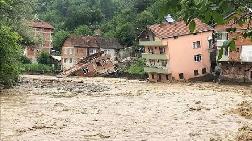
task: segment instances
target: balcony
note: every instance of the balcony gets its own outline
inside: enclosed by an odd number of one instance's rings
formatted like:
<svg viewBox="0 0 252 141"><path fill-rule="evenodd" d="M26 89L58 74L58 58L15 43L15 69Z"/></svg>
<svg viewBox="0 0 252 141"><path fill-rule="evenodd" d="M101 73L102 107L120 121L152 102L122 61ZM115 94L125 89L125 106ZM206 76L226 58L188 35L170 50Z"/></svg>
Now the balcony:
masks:
<svg viewBox="0 0 252 141"><path fill-rule="evenodd" d="M144 66L144 71L147 73L155 73L166 74L170 74L169 70L166 68L160 68L148 66L146 66L145 68Z"/></svg>
<svg viewBox="0 0 252 141"><path fill-rule="evenodd" d="M163 45L161 41L139 41L139 45L142 46L165 46L164 43Z"/></svg>
<svg viewBox="0 0 252 141"><path fill-rule="evenodd" d="M168 60L168 56L167 58L166 54L155 54L147 53L143 53L142 56L142 58L145 58L147 60L151 59L160 60Z"/></svg>
<svg viewBox="0 0 252 141"><path fill-rule="evenodd" d="M223 46L224 42L228 40L217 40L217 47L219 47Z"/></svg>

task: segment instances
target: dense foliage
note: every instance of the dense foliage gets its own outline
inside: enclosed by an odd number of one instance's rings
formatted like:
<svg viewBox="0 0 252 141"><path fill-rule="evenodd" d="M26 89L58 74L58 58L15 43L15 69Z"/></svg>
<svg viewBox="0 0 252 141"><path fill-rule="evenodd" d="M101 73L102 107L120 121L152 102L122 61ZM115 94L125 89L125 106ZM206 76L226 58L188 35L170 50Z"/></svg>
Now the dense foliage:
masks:
<svg viewBox="0 0 252 141"><path fill-rule="evenodd" d="M18 76L20 72L19 64L20 50L21 49L18 43L16 43L20 40L20 36L17 33L12 31L9 27L4 26L0 26L0 84L2 84L6 86L11 86L18 78Z"/></svg>
<svg viewBox="0 0 252 141"><path fill-rule="evenodd" d="M33 0L28 1L26 0L1 0L0 3L0 84L2 84L6 86L7 87L11 86L17 81L20 70L21 45L26 44L32 43L31 38L27 35L29 35L29 29L26 25L24 19L29 19L29 17L33 14L31 14L34 2Z"/></svg>
<svg viewBox="0 0 252 141"><path fill-rule="evenodd" d="M159 14L161 9L159 7L165 2L162 0L63 0L38 0L37 8L37 12L40 18L44 20L48 21L53 24L56 29L55 34L54 40L56 40L54 44L55 50L61 51L60 45L62 45L66 36L70 34L85 35L94 35L96 30L100 29L103 36L109 37L113 37L118 38L121 44L126 46L130 46L134 45L138 36L147 25L155 23L163 20L163 14L162 16Z"/></svg>
<svg viewBox="0 0 252 141"><path fill-rule="evenodd" d="M41 52L38 57L37 60L39 64L42 64L47 65L52 64L51 57L50 59L50 54L46 52Z"/></svg>

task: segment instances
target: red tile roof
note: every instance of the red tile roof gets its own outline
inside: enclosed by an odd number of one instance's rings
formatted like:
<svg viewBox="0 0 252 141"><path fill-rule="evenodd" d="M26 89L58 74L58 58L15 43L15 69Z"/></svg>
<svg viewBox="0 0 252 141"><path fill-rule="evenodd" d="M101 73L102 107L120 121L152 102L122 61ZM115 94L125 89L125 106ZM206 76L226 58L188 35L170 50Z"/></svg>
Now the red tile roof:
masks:
<svg viewBox="0 0 252 141"><path fill-rule="evenodd" d="M172 23L155 24L148 27L155 35L156 36L160 38L166 39L167 38L172 38L178 36L182 36L192 34L189 29L189 25L185 25L187 24L182 20L180 21L179 21ZM213 28L212 28L206 24L202 22L198 19L195 19L196 27L196 29L194 33L198 33L202 32L213 31Z"/></svg>
<svg viewBox="0 0 252 141"><path fill-rule="evenodd" d="M36 28L43 28L50 29L54 29L54 27L50 24L46 22L40 20L36 20L31 22L31 27Z"/></svg>

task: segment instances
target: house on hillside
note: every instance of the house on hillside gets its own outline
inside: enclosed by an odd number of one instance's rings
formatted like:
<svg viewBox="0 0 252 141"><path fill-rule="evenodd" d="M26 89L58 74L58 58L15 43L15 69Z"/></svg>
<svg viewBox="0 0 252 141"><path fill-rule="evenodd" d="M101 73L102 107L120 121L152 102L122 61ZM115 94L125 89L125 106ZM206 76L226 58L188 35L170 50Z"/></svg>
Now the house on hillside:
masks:
<svg viewBox="0 0 252 141"><path fill-rule="evenodd" d="M142 54L142 57L146 59L146 66L143 70L148 73L150 81L157 82L164 82L172 80L187 80L192 78L197 77L203 76L211 72L211 65L210 54L212 50L213 44L212 37L213 29L206 24L202 23L199 19L195 19L196 29L194 33L190 33L188 25L183 21L175 21L169 16L168 16L165 23L148 26L146 31L142 32L140 36L139 45L145 47L145 53Z"/></svg>
<svg viewBox="0 0 252 141"><path fill-rule="evenodd" d="M215 28L216 33L215 34L217 45L218 51L219 52L225 41L235 39L236 50L230 50L229 48L225 48L224 51L222 58L218 61L221 67L222 71L222 75L228 78L233 79L245 81L252 81L252 42L250 38L245 38L244 39L243 34L247 29L252 28L252 20L248 21L242 25L240 25L233 20L232 20L227 23L223 25L217 25ZM231 16L237 16L234 14L232 14L227 17L228 18ZM228 31L232 31L233 32L228 32Z"/></svg>
<svg viewBox="0 0 252 141"><path fill-rule="evenodd" d="M41 51L44 51L50 53L52 48L53 48L52 43L52 36L54 29L54 27L50 24L46 22L39 20L35 20L31 22L29 26L33 29L33 33L32 33L36 39L37 39L39 43L37 43L34 45L25 47L24 54L25 56L31 60L33 61L31 62L36 62L38 55Z"/></svg>
<svg viewBox="0 0 252 141"><path fill-rule="evenodd" d="M66 39L63 45L61 54L62 60L62 64L63 70L66 70L72 67L77 64L80 60L89 56L97 53L101 51L104 51L106 55L109 55L111 59L111 61L115 62L117 60L118 52L122 47L121 46L116 40L112 39L107 39L97 36L70 36L70 37Z"/></svg>

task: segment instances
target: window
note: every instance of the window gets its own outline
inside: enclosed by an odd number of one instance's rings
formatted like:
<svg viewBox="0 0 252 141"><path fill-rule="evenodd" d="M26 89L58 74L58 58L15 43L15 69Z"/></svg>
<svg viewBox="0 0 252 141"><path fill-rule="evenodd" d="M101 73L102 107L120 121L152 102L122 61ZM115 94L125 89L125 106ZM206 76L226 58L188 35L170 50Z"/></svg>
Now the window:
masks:
<svg viewBox="0 0 252 141"><path fill-rule="evenodd" d="M167 61L166 60L162 60L161 62L163 67L166 67L167 65Z"/></svg>
<svg viewBox="0 0 252 141"><path fill-rule="evenodd" d="M153 48L149 47L148 50L149 53L154 54L154 52Z"/></svg>
<svg viewBox="0 0 252 141"><path fill-rule="evenodd" d="M194 76L198 76L199 74L198 70L194 70Z"/></svg>
<svg viewBox="0 0 252 141"><path fill-rule="evenodd" d="M193 42L193 47L194 49L202 47L201 46L200 41L195 41L197 42Z"/></svg>
<svg viewBox="0 0 252 141"><path fill-rule="evenodd" d="M154 74L150 74L152 75L152 79L154 79L154 77L155 79Z"/></svg>
<svg viewBox="0 0 252 141"><path fill-rule="evenodd" d="M69 63L73 63L73 59L71 57L69 60Z"/></svg>
<svg viewBox="0 0 252 141"><path fill-rule="evenodd" d="M163 47L159 47L160 54L164 54L165 52L165 48Z"/></svg>
<svg viewBox="0 0 252 141"><path fill-rule="evenodd" d="M169 75L166 75L166 80L169 80Z"/></svg>
<svg viewBox="0 0 252 141"><path fill-rule="evenodd" d="M73 53L73 49L71 47L69 50L69 54L72 55Z"/></svg>
<svg viewBox="0 0 252 141"><path fill-rule="evenodd" d="M151 66L155 66L155 60L150 59L149 61Z"/></svg>
<svg viewBox="0 0 252 141"><path fill-rule="evenodd" d="M203 68L202 70L202 74L206 74L207 72L206 68Z"/></svg>
<svg viewBox="0 0 252 141"><path fill-rule="evenodd" d="M194 61L197 62L201 62L202 58L201 54L196 55L194 57Z"/></svg>
<svg viewBox="0 0 252 141"><path fill-rule="evenodd" d="M64 58L64 63L67 63L67 58Z"/></svg>
<svg viewBox="0 0 252 141"><path fill-rule="evenodd" d="M229 55L229 51L228 48L224 48L224 55L227 56Z"/></svg>
<svg viewBox="0 0 252 141"><path fill-rule="evenodd" d="M89 49L89 55L93 55L93 54L97 53L96 49Z"/></svg>
<svg viewBox="0 0 252 141"><path fill-rule="evenodd" d="M179 74L179 79L182 79L180 80L184 79L184 74L182 73Z"/></svg>
<svg viewBox="0 0 252 141"><path fill-rule="evenodd" d="M160 74L158 74L158 79L159 77L158 81L161 82L162 80L162 75Z"/></svg>
<svg viewBox="0 0 252 141"><path fill-rule="evenodd" d="M216 33L216 39L219 40L228 40L228 33L224 32L218 32L220 33Z"/></svg>

